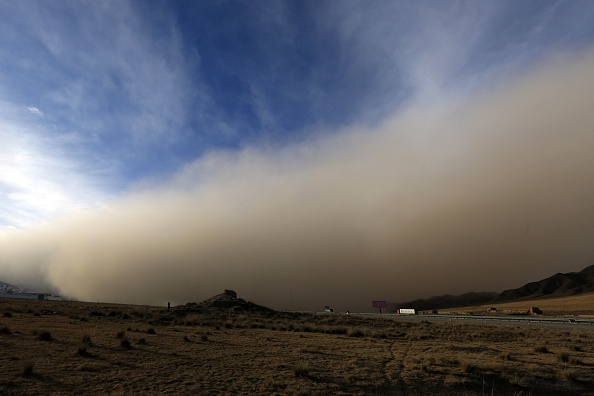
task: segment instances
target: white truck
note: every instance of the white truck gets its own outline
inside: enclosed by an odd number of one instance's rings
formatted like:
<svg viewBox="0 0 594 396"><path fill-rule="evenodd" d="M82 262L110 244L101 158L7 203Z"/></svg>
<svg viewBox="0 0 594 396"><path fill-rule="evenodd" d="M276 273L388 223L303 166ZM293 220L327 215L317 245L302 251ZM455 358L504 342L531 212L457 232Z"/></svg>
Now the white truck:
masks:
<svg viewBox="0 0 594 396"><path fill-rule="evenodd" d="M406 309L400 308L402 309L398 309L397 312L399 314L410 314L414 315L416 314L416 310L414 309Z"/></svg>

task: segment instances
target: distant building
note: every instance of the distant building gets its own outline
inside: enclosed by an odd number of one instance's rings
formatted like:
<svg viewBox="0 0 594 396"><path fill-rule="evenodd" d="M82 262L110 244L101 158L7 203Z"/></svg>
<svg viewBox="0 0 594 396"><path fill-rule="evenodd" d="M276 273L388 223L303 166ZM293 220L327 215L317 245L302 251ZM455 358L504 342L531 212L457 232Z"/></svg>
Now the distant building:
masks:
<svg viewBox="0 0 594 396"><path fill-rule="evenodd" d="M0 293L0 298L24 299L30 300L51 301L62 301L61 297L50 294L42 293Z"/></svg>

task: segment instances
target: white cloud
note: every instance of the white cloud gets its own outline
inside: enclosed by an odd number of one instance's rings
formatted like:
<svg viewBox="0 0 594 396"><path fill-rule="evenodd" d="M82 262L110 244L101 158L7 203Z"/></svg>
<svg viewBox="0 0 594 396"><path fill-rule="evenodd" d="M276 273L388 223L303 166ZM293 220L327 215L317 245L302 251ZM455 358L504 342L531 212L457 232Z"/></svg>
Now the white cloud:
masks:
<svg viewBox="0 0 594 396"><path fill-rule="evenodd" d="M194 100L201 98L199 94L191 94L187 81L189 62L183 55L181 39L174 18L165 9L144 14L129 2L111 1L96 2L83 1L59 3L40 2L33 8L17 4L4 4L0 9L13 20L13 28L27 31L27 35L7 35L1 42L0 55L7 58L24 58L17 66L17 71L28 72L29 80L15 83L8 74L0 77L15 95L21 95L28 84L35 85L35 93L47 114L51 111L52 118L66 121L82 133L92 133L105 138L129 139L128 143L140 146L175 141L187 122L190 94ZM43 115L38 107L30 106L29 111L37 115ZM193 111L199 112L200 105L195 101ZM23 46L28 49L23 55L18 52ZM6 95L0 99L14 100Z"/></svg>
<svg viewBox="0 0 594 396"><path fill-rule="evenodd" d="M76 154L69 151L69 137L55 132L49 133L43 125L39 125L26 117L15 106L5 102L0 102L0 114L4 115L0 121L0 139L3 143L0 147L0 227L26 227L61 216L73 209L87 207L94 207L100 201L106 198L106 193L100 192L106 181L96 173L90 173L90 169L76 158ZM100 173L101 168L94 169Z"/></svg>
<svg viewBox="0 0 594 396"><path fill-rule="evenodd" d="M40 117L43 117L44 115L44 113L42 111L35 107L27 107L27 108L31 113Z"/></svg>
<svg viewBox="0 0 594 396"><path fill-rule="evenodd" d="M15 59L13 68L0 70L0 84L4 86L0 96L0 195L0 226L26 226L58 216L71 209L95 205L118 189L125 189L128 182L127 167L131 163L140 176L147 161L154 168L154 149L166 151L168 147L186 138L191 89L197 88L187 83L189 63L182 53L182 45L174 18L169 13L155 11L152 15L142 14L129 2L110 1L98 2L77 1L60 3L38 2L34 8L20 2L0 4L0 14L4 14L7 23L0 26L0 58ZM198 100L193 110L200 114L200 104Z"/></svg>

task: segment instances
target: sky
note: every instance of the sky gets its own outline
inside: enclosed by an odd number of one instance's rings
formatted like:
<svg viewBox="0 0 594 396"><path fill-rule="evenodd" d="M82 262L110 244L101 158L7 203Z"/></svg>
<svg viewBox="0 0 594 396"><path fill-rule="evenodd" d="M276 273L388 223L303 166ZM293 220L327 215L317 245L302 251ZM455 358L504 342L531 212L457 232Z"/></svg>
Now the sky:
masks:
<svg viewBox="0 0 594 396"><path fill-rule="evenodd" d="M83 300L155 304L197 302L231 288L241 297L278 309L318 309L328 304L342 310L372 310L371 300L400 301L473 291L501 291L560 272L578 271L594 262L594 114L594 3L587 1L242 1L65 1L0 0L0 280Z"/></svg>

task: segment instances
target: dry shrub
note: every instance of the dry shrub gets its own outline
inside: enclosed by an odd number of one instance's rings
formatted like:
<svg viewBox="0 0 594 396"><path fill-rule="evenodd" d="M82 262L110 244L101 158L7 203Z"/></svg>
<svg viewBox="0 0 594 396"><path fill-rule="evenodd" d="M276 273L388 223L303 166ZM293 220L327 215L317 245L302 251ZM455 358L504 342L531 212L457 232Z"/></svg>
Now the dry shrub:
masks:
<svg viewBox="0 0 594 396"><path fill-rule="evenodd" d="M577 381L578 379L578 374L577 370L569 369L565 369L561 371L561 377L566 381Z"/></svg>
<svg viewBox="0 0 594 396"><path fill-rule="evenodd" d="M152 335L156 334L156 333L155 329L151 327L152 328L147 329L146 333L148 334L152 334Z"/></svg>
<svg viewBox="0 0 594 396"><path fill-rule="evenodd" d="M475 361L465 360L464 360L460 362L460 363L464 372L469 373L475 373L477 370L477 366Z"/></svg>
<svg viewBox="0 0 594 396"><path fill-rule="evenodd" d="M78 356L85 357L89 356L89 354L87 350L87 346L83 345L78 348L77 353Z"/></svg>
<svg viewBox="0 0 594 396"><path fill-rule="evenodd" d="M304 353L315 354L319 354L324 353L319 349L317 349L313 347L305 347L300 349L300 352Z"/></svg>
<svg viewBox="0 0 594 396"><path fill-rule="evenodd" d="M120 346L125 349L132 349L132 346L129 340L125 338L122 338L120 342Z"/></svg>
<svg viewBox="0 0 594 396"><path fill-rule="evenodd" d="M558 355L558 358L560 362L565 363L569 362L570 358L569 354L567 353L562 353Z"/></svg>
<svg viewBox="0 0 594 396"><path fill-rule="evenodd" d="M48 331L43 331L39 333L38 338L39 340L44 341L52 341L53 339L50 332Z"/></svg>
<svg viewBox="0 0 594 396"><path fill-rule="evenodd" d="M449 375L445 378L443 383L445 387L457 387L465 384L466 382L466 378L454 375Z"/></svg>
<svg viewBox="0 0 594 396"><path fill-rule="evenodd" d="M92 365L86 364L82 364L75 368L79 371L84 372L98 372L102 371L102 370L101 366Z"/></svg>
<svg viewBox="0 0 594 396"><path fill-rule="evenodd" d="M82 345L87 346L91 346L92 342L90 335L86 334L82 337L81 341Z"/></svg>
<svg viewBox="0 0 594 396"><path fill-rule="evenodd" d="M534 351L538 353L550 353L549 349L545 346L541 346L539 347L535 347Z"/></svg>
<svg viewBox="0 0 594 396"><path fill-rule="evenodd" d="M348 336L351 337L365 337L365 333L361 330L356 328L351 328L348 332Z"/></svg>
<svg viewBox="0 0 594 396"><path fill-rule="evenodd" d="M333 327L330 329L330 333L333 334L343 335L347 334L349 330L345 327Z"/></svg>
<svg viewBox="0 0 594 396"><path fill-rule="evenodd" d="M0 328L0 334L4 334L9 335L11 334L11 331L9 327L5 326L1 327Z"/></svg>
<svg viewBox="0 0 594 396"><path fill-rule="evenodd" d="M581 360L577 358L572 357L571 359L570 357L569 363L575 365L585 365L585 363Z"/></svg>
<svg viewBox="0 0 594 396"><path fill-rule="evenodd" d="M4 312L3 316L7 318L11 318L13 316L11 312L5 311L7 312Z"/></svg>
<svg viewBox="0 0 594 396"><path fill-rule="evenodd" d="M29 377L33 375L34 364L31 362L25 362L23 365L22 376L25 377Z"/></svg>
<svg viewBox="0 0 594 396"><path fill-rule="evenodd" d="M209 340L207 335L206 334L202 334L204 335L201 335L201 341L206 342Z"/></svg>
<svg viewBox="0 0 594 396"><path fill-rule="evenodd" d="M528 375L524 375L517 373L519 372L514 372L513 376L511 376L508 380L508 382L512 385L518 386L523 388L527 388L530 384L531 383L531 379Z"/></svg>
<svg viewBox="0 0 594 396"><path fill-rule="evenodd" d="M309 367L302 363L298 364L296 364L293 368L293 372L296 378L309 378L310 376L310 371Z"/></svg>
<svg viewBox="0 0 594 396"><path fill-rule="evenodd" d="M106 315L102 312L94 310L90 312L90 316L102 317Z"/></svg>

